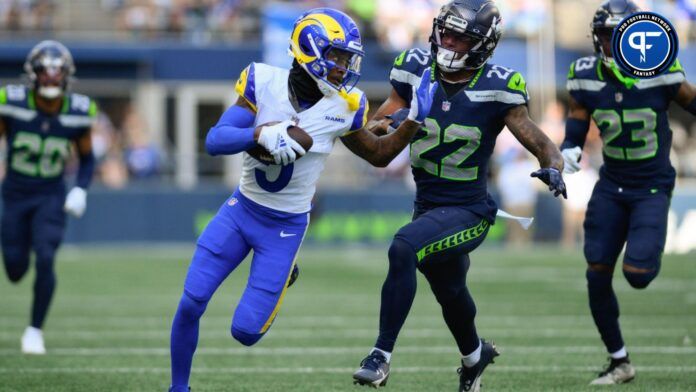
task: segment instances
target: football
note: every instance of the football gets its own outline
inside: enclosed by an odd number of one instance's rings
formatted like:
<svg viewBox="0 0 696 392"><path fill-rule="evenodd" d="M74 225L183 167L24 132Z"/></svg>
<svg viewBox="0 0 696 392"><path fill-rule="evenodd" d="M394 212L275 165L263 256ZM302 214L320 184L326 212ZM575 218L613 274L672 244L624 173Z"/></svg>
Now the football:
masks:
<svg viewBox="0 0 696 392"><path fill-rule="evenodd" d="M292 127L288 128L287 132L290 137L296 141L308 152L313 144L313 139L308 133L301 128L293 125ZM261 162L266 163L273 164L274 160L272 156L265 148L260 145L256 145L256 146L246 151L250 155ZM298 160L302 157L298 155Z"/></svg>

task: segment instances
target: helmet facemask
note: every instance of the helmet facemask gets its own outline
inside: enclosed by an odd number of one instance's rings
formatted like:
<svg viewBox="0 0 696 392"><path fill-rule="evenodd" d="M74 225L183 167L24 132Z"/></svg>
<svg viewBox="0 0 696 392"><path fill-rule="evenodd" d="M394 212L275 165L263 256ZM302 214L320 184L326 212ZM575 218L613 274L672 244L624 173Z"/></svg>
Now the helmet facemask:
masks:
<svg viewBox="0 0 696 392"><path fill-rule="evenodd" d="M316 82L322 93L327 96L340 92L346 93L356 85L360 77L360 70L362 58L364 53L357 27L349 17L331 9L332 21L322 17L330 11L323 9L317 9L311 11L299 18L295 25L290 41L289 53ZM333 28L331 23L336 23Z"/></svg>
<svg viewBox="0 0 696 392"><path fill-rule="evenodd" d="M54 41L44 41L36 46L30 53L24 65L24 68L32 88L35 89L40 97L51 100L61 98L68 89L72 79L75 69L71 54L62 44Z"/></svg>
<svg viewBox="0 0 696 392"><path fill-rule="evenodd" d="M471 31L466 20L448 13L445 18L434 18L433 29L430 39L432 50L439 69L444 72L449 73L465 70L476 70L482 67L491 57L501 34L500 25L500 19L494 17L492 25L485 34L478 33ZM461 50L455 50L444 45L453 42L455 46L460 46Z"/></svg>

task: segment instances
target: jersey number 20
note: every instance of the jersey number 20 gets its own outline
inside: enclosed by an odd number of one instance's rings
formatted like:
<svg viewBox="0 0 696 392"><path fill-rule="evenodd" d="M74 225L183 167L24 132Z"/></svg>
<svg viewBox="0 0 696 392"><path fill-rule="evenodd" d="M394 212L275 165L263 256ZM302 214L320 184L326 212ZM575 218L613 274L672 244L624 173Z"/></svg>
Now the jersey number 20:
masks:
<svg viewBox="0 0 696 392"><path fill-rule="evenodd" d="M40 135L32 133L22 132L18 132L14 139L12 147L13 148L11 165L12 169L27 176L50 178L59 176L63 173L64 163L69 154L69 142L66 138L49 137L42 139Z"/></svg>
<svg viewBox="0 0 696 392"><path fill-rule="evenodd" d="M472 181L478 179L478 166L466 167L460 167L480 146L481 138L480 128L453 124L442 130L436 119L426 118L423 129L427 135L411 144L410 156L413 167L421 168L434 176L456 181ZM438 161L427 159L422 156L442 144L450 143L461 140L466 141L464 145Z"/></svg>

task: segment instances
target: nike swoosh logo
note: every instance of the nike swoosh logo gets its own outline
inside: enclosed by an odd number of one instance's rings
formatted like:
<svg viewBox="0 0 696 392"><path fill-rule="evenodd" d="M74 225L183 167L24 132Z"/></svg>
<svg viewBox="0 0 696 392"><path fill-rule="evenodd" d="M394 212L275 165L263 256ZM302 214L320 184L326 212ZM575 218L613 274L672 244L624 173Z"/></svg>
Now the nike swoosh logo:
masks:
<svg viewBox="0 0 696 392"><path fill-rule="evenodd" d="M283 238L289 237L296 236L296 234L288 233L284 233L284 231L281 231L280 233L280 237Z"/></svg>

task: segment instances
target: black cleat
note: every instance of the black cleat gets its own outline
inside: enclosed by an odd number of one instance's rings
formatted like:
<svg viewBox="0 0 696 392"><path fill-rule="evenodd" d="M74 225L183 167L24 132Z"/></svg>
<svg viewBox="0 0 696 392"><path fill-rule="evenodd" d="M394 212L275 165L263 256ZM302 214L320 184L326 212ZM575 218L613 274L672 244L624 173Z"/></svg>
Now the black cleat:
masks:
<svg viewBox="0 0 696 392"><path fill-rule="evenodd" d="M385 356L380 352L375 350L361 361L360 368L353 374L354 384L365 385L375 388L382 386L386 386L390 370L390 366Z"/></svg>
<svg viewBox="0 0 696 392"><path fill-rule="evenodd" d="M292 286L295 282L299 276L299 268L297 264L295 264L291 273L290 278L287 285L288 288Z"/></svg>
<svg viewBox="0 0 696 392"><path fill-rule="evenodd" d="M489 364L494 363L494 358L500 355L495 346L495 344L486 342L485 340L481 339L481 351L480 360L472 367L466 367L462 361L462 367L457 370L460 376L460 381L459 392L476 392L480 391L481 385L481 376L485 369Z"/></svg>

